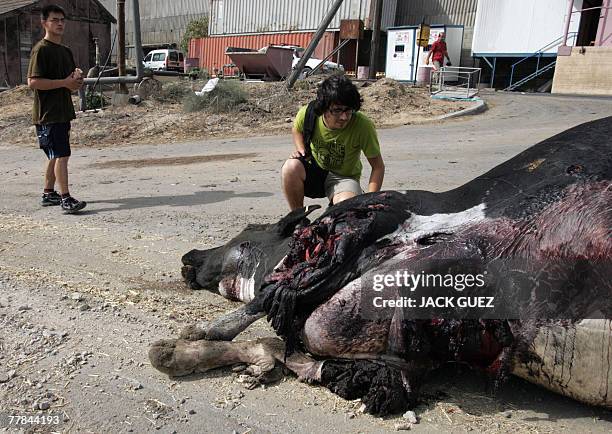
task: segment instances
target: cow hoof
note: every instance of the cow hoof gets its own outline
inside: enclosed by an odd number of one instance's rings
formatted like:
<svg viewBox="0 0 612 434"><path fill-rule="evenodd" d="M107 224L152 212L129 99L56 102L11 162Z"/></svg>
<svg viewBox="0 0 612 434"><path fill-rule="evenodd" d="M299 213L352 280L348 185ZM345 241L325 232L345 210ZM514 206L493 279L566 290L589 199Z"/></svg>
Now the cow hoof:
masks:
<svg viewBox="0 0 612 434"><path fill-rule="evenodd" d="M179 338L185 340L190 341L194 341L206 339L207 331L207 323L202 323L202 325L198 325L194 324L186 327L180 332Z"/></svg>
<svg viewBox="0 0 612 434"><path fill-rule="evenodd" d="M174 370L173 366L174 358L174 353L177 341L176 339L170 339L166 340L161 340L152 344L148 354L151 365L156 369L168 375L174 375Z"/></svg>

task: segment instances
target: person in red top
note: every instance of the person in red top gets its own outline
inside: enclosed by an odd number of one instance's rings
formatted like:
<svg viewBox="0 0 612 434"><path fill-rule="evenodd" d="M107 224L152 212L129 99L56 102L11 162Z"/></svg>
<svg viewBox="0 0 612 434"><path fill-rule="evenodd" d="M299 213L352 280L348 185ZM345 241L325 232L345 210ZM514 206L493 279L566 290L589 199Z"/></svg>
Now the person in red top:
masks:
<svg viewBox="0 0 612 434"><path fill-rule="evenodd" d="M442 32L438 34L438 39L432 44L426 59L425 63L428 65L431 58L433 57L433 65L435 70L439 70L444 64L444 58L448 59L447 66L451 66L451 60L448 54L447 47L445 40L445 34L446 33Z"/></svg>

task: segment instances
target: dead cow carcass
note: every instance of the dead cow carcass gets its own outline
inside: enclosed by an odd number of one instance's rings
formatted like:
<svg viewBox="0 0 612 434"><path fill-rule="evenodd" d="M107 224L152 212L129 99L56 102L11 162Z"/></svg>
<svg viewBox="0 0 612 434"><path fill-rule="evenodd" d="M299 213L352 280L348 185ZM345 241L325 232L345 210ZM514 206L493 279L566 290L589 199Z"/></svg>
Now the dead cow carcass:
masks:
<svg viewBox="0 0 612 434"><path fill-rule="evenodd" d="M250 373L260 375L271 370L277 360L283 362L303 379L321 384L348 399L362 398L369 412L381 414L400 411L414 402L422 374L449 361L460 361L484 370L497 382L511 372L550 389L588 403L612 407L609 394L612 345L611 321L612 315L612 117L578 126L536 145L463 186L441 194L423 191L385 192L363 195L330 208L312 224L299 223L306 212L284 218L285 224L252 227L228 245L211 251L192 251L184 257L184 275L193 286L221 282L222 292L249 301L242 307L206 325L187 328L179 339L155 342L148 353L154 367L171 375L184 375L242 361L250 364ZM449 288L442 284L426 285L423 280L411 287L391 278L382 283L380 276L451 276L453 291L496 300L493 310L483 304L466 309L448 305L424 310L402 303L414 293L425 298L448 294ZM266 316L280 337L249 342L230 342L256 319ZM479 276L483 284L458 290L459 279L466 285L466 275ZM376 299L396 301L387 307L375 306ZM297 225L290 239L286 237L288 228Z"/></svg>

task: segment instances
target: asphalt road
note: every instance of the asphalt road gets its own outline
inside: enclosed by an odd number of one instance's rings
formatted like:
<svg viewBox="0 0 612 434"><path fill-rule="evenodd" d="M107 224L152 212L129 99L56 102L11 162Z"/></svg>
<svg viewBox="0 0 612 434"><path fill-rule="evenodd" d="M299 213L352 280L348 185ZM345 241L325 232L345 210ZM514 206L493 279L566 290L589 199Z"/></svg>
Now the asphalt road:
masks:
<svg viewBox="0 0 612 434"><path fill-rule="evenodd" d="M43 157L32 140L31 149L1 143L0 252L0 412L27 413L44 402L63 417L60 430L79 432L142 432L157 429L161 432L382 432L393 430L401 416L383 420L356 412L360 403L347 402L319 388L302 384L291 378L265 389L245 390L228 369L179 381L170 379L150 368L145 352L154 339L175 336L186 323L213 318L236 306L211 293L189 291L180 283L180 256L192 248L212 247L228 240L249 223L273 223L287 211L279 186L279 169L292 147L289 134L278 137L255 137L186 143L106 148L90 146L74 149L71 161L72 193L89 204L85 213L77 216L62 215L57 208L39 207ZM537 142L583 122L612 115L612 99L510 94L484 94L490 110L476 116L378 131L387 168L384 189L423 189L440 191L457 187ZM446 373L431 379L424 404L416 410L422 421L412 429L417 432L466 431L612 432L612 415L607 411L591 408L514 379L496 397L489 394L479 377L468 374L459 377ZM271 333L264 322L258 322L243 338Z"/></svg>

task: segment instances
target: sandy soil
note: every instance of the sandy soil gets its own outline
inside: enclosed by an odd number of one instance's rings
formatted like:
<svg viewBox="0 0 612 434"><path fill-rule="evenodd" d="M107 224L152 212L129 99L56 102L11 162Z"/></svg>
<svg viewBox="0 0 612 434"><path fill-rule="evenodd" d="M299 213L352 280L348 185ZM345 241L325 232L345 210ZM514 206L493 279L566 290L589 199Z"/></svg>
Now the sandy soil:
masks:
<svg viewBox="0 0 612 434"><path fill-rule="evenodd" d="M41 208L38 204L43 157L25 128L17 141L1 144L0 227L0 430L7 425L7 415L58 415L59 425L33 427L39 432L129 432L258 433L389 432L405 426L402 414L382 419L359 413L361 403L342 400L325 389L300 383L291 375L274 384L250 391L230 368L181 379L170 379L150 367L147 357L148 346L157 339L176 336L185 325L214 318L238 305L209 292L187 290L180 278L180 256L194 248L208 248L224 243L249 223L273 223L287 211L279 190L278 170L291 148L290 136L228 137L170 144L156 137L147 137L155 143L112 147L80 143L75 146L71 164L73 194L89 202L86 212L78 216L62 215L57 208ZM387 165L386 189L421 188L437 191L453 188L507 159L536 142L579 123L611 114L612 100L511 95L487 95L490 110L475 117L388 129L378 131ZM448 367L432 375L426 383L421 404L414 410L420 422L412 427L412 432L611 432L612 413L586 406L513 378L495 395L478 374ZM272 334L267 324L260 320L238 338L247 339Z"/></svg>
<svg viewBox="0 0 612 434"><path fill-rule="evenodd" d="M199 112L195 113L186 113L181 102L182 98L173 98L172 92L165 92L169 87L177 85L188 90L201 88L203 82L173 81L164 83L161 91L137 106L111 107L95 112L78 113L72 129L73 144L85 146L119 146L129 144L158 143L172 143L218 137L245 137L253 135L283 134L290 130L293 117L299 108L315 97L318 79L301 80L292 91L288 91L282 83L240 82L248 96L246 102L239 105L236 110L228 113ZM424 88L407 86L386 78L373 84L359 83L364 101L363 111L381 128L425 122L444 114L466 108L470 103L432 100ZM31 118L32 92L25 85L0 94L0 143L30 145L34 134ZM75 96L74 102L77 107L79 102Z"/></svg>

